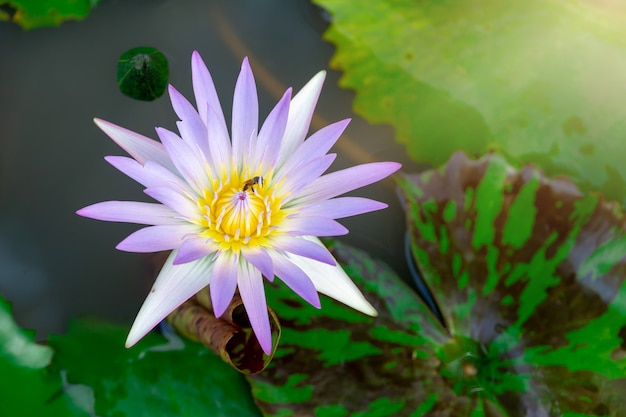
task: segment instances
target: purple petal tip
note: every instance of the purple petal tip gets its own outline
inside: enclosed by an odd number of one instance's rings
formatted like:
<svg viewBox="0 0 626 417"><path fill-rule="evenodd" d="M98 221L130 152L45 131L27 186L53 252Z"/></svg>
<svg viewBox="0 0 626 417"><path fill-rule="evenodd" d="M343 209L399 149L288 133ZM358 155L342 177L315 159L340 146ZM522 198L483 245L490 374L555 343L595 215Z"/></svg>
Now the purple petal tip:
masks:
<svg viewBox="0 0 626 417"><path fill-rule="evenodd" d="M402 166L402 164L397 162L388 162L389 166L388 167L390 171L390 174L395 172L399 170Z"/></svg>
<svg viewBox="0 0 626 417"><path fill-rule="evenodd" d="M259 338L257 339L264 353L269 356L272 352L272 349L271 334L269 340L262 340Z"/></svg>

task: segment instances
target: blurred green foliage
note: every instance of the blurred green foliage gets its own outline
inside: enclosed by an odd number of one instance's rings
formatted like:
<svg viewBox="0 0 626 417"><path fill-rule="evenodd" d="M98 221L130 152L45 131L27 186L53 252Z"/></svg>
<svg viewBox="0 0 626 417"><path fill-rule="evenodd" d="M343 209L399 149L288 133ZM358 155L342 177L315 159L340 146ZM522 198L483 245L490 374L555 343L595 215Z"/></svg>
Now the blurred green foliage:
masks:
<svg viewBox="0 0 626 417"><path fill-rule="evenodd" d="M90 394L89 390L79 389L69 390L60 373L52 372L48 369L53 353L53 348L34 343L34 332L21 330L13 320L9 303L0 298L0 416L44 417L86 417L92 415L89 411Z"/></svg>
<svg viewBox="0 0 626 417"><path fill-rule="evenodd" d="M40 417L137 416L196 417L200 415L258 417L260 413L253 402L248 385L242 375L198 343L186 342L173 335L168 340L154 333L147 336L135 347L126 350L123 343L129 328L92 319L71 321L67 335L51 335L48 346L33 343L33 333L22 330L13 321L9 304L0 298L0 416Z"/></svg>
<svg viewBox="0 0 626 417"><path fill-rule="evenodd" d="M515 0L503 2L499 0L441 1L387 0L359 3L349 0L315 0L330 12L333 22L324 36L338 47L331 64L344 72L340 85L356 91L354 110L373 123L389 123L395 128L398 141L406 145L408 154L416 161L440 165L457 149L478 157L490 150L500 150L519 167L525 163L536 163L549 175L567 174L584 190L602 191L607 198L626 202L626 103L626 2Z"/></svg>
<svg viewBox="0 0 626 417"><path fill-rule="evenodd" d="M0 9L0 20L11 20L26 30L44 27L51 27L58 26L68 20L82 20L88 15L92 8L98 4L101 0L0 0L0 6L4 6L4 9Z"/></svg>

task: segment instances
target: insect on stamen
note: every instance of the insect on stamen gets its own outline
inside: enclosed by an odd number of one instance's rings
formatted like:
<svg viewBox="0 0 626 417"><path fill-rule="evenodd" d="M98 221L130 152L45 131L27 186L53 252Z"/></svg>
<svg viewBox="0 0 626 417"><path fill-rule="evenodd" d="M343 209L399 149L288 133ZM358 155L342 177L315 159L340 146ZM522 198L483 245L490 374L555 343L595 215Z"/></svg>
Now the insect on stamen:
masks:
<svg viewBox="0 0 626 417"><path fill-rule="evenodd" d="M256 176L244 182L244 185L242 191L245 192L249 188L254 192L255 192L254 187L256 185L263 186L263 177L259 176Z"/></svg>

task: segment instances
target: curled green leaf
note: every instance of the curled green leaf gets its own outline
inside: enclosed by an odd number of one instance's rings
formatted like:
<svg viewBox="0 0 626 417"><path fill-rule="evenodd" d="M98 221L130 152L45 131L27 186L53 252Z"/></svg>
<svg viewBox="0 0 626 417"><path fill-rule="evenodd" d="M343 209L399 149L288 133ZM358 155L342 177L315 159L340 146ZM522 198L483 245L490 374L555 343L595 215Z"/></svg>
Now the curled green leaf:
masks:
<svg viewBox="0 0 626 417"><path fill-rule="evenodd" d="M272 342L273 350L271 355L265 355L253 332L240 296L236 294L220 318L216 318L214 315L208 286L172 312L167 319L168 323L180 334L191 340L201 342L237 370L245 374L253 374L263 371L272 360L280 337L280 324L274 312L268 308L272 333Z"/></svg>

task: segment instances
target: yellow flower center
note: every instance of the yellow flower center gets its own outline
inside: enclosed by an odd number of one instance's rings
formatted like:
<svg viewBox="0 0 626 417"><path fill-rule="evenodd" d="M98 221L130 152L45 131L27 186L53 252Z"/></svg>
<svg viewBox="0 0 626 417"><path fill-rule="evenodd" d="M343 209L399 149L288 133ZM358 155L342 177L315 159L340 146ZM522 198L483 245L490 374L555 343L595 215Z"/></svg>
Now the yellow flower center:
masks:
<svg viewBox="0 0 626 417"><path fill-rule="evenodd" d="M228 250L239 251L243 245L262 246L267 244L267 238L276 232L276 227L284 218L287 214L281 208L281 199L276 198L269 186L270 179L259 175L247 177L238 176L214 181L213 190L205 190L204 197L196 200L203 217L200 225L205 227L204 235L218 243L221 250Z"/></svg>

